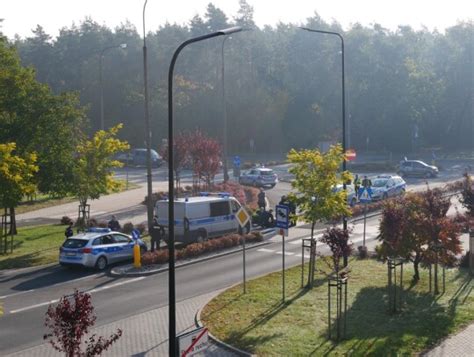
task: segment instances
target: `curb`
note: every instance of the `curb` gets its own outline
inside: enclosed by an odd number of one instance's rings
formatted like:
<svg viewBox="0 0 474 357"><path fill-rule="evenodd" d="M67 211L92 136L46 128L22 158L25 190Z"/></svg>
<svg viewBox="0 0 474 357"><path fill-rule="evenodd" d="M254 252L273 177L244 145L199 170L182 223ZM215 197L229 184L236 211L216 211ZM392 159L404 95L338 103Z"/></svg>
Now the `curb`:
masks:
<svg viewBox="0 0 474 357"><path fill-rule="evenodd" d="M168 265L164 263L164 267L148 271L140 272L133 272L127 273L119 272L119 267L111 268L110 275L114 276L129 277L134 277L147 276L167 271L169 270ZM237 252L242 251L242 247L237 249L231 249L231 250L201 258L179 264L176 264L176 268L183 267L202 262L218 258L232 254ZM251 246L246 247L246 250L256 248L267 245L273 243L268 241L257 243ZM134 264L129 264L128 266L132 266ZM122 266L122 268L127 267L127 266Z"/></svg>
<svg viewBox="0 0 474 357"><path fill-rule="evenodd" d="M239 356L246 357L248 357L257 356L243 350L237 348L222 341L216 337L208 331L208 335L212 342L218 346L226 350L233 352ZM201 313L203 309L212 299L211 299L202 307L198 310L195 316L195 325L198 327L204 327L204 326L201 322ZM226 290L236 285L234 285L224 289Z"/></svg>

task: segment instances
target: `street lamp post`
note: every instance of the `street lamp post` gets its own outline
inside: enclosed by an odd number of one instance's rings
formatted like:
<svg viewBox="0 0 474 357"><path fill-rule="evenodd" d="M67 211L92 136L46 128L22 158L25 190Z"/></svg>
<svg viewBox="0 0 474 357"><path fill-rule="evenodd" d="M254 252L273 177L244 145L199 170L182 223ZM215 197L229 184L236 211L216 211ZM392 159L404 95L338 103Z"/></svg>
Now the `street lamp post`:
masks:
<svg viewBox="0 0 474 357"><path fill-rule="evenodd" d="M123 43L122 44L106 47L105 48L101 50L100 54L99 71L100 93L100 129L104 130L105 125L104 124L104 100L103 79L103 59L105 52L111 49L118 48L126 49L127 45L128 44Z"/></svg>
<svg viewBox="0 0 474 357"><path fill-rule="evenodd" d="M144 91L145 131L145 138L147 153L147 158L146 156L147 164L147 219L148 231L151 232L153 221L153 213L152 192L152 180L151 157L151 135L149 113L148 87L147 66L147 53L146 40L145 17L145 13L147 2L149 0L145 0L143 7L143 56L144 78Z"/></svg>
<svg viewBox="0 0 474 357"><path fill-rule="evenodd" d="M175 285L175 249L174 245L175 241L174 232L174 166L173 117L173 76L175 64L180 53L187 45L219 36L223 36L242 31L242 27L233 27L204 35L192 38L182 43L175 51L170 64L168 76L168 193L169 197L168 210L168 241L169 263L169 357L175 357L177 352L176 335L176 308Z"/></svg>
<svg viewBox="0 0 474 357"><path fill-rule="evenodd" d="M343 37L340 33L328 31L309 29L311 28L301 27L301 29L306 31L324 34L337 36L341 41L341 65L342 77L341 75L342 83L342 148L344 155L346 152L346 129L345 106L345 64L344 45L344 41ZM347 217L343 216L343 229L347 231ZM343 160L343 171L346 171L346 160ZM347 266L347 257L344 257L344 265ZM343 189L346 190L346 183L344 180L343 185Z"/></svg>
<svg viewBox="0 0 474 357"><path fill-rule="evenodd" d="M227 163L227 145L228 147L227 140L227 108L225 90L225 69L224 46L227 39L231 39L231 36L225 36L222 42L221 53L221 65L222 63L221 69L222 91L223 115L223 170L224 182L228 182L229 178Z"/></svg>

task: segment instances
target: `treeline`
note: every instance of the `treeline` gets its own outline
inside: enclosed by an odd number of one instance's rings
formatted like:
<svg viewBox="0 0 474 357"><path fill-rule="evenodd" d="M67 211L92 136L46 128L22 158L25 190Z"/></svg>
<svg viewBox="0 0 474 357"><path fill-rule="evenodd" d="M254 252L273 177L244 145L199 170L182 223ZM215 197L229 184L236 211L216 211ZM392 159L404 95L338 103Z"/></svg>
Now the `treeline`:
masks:
<svg viewBox="0 0 474 357"><path fill-rule="evenodd" d="M240 11L231 20L218 8L209 3L204 17L194 16L187 25L167 24L147 35L153 147L158 147L167 135L167 76L172 53L180 43L188 38L235 25L239 25L252 30L235 34L225 42L225 88L227 104L229 154L246 153L252 149L259 152L284 152L291 148L311 148L326 140L341 140L341 63L340 42L337 37L305 32L293 25L281 23L274 27L257 28L253 19L253 10L244 0L240 0ZM416 31L405 25L392 32L378 25L367 27L356 24L344 32L338 23L326 23L316 13L301 25L311 28L341 32L345 40L346 74L346 108L350 146L359 150L409 152L424 147L440 147L446 149L470 149L474 146L473 61L473 22L459 23L442 33L425 29ZM126 42L127 49L116 48L104 51L103 62L104 109L106 128L122 122L125 127L121 134L133 146L144 147L144 128L142 36L133 25L126 23L113 30L87 18L78 25L63 28L57 38L51 38L39 25L27 39L14 38L9 42L17 48L23 64L35 68L37 80L49 85L55 94L78 91L81 105L86 106L90 132L97 130L100 124L100 95L99 64L101 49ZM178 131L199 129L220 140L223 132L223 115L221 73L221 52L223 37L195 44L184 50L177 63L175 82L175 123Z"/></svg>

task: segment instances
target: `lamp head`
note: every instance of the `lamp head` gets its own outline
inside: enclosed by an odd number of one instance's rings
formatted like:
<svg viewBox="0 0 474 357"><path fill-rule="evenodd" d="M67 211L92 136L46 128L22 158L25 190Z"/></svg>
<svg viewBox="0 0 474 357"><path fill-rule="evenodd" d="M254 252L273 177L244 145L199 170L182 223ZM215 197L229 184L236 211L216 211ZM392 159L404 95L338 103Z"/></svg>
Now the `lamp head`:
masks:
<svg viewBox="0 0 474 357"><path fill-rule="evenodd" d="M234 26L236 27L232 27L221 30L218 31L219 34L224 35L229 35L234 33L243 31L243 28L240 26Z"/></svg>

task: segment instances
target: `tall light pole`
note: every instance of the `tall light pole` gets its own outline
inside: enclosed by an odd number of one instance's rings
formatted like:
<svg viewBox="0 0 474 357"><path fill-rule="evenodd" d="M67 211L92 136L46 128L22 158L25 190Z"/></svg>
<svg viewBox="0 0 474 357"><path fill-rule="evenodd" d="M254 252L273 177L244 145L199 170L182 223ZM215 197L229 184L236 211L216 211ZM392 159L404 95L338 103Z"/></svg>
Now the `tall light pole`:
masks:
<svg viewBox="0 0 474 357"><path fill-rule="evenodd" d="M173 122L173 76L175 64L180 53L187 45L219 36L223 36L242 31L242 27L234 27L192 38L182 43L175 51L170 64L168 76L168 170L168 193L169 197L168 210L168 241L169 263L169 357L175 357L177 352L176 335L176 308L175 285L175 249L174 245L175 241L174 232L174 164Z"/></svg>
<svg viewBox="0 0 474 357"><path fill-rule="evenodd" d="M147 153L147 220L148 230L150 233L153 223L153 204L151 199L152 197L152 180L151 157L151 135L149 113L148 88L147 67L147 53L146 40L145 17L145 13L147 2L149 0L145 0L143 7L143 56L144 78L144 96L145 114L145 138Z"/></svg>
<svg viewBox="0 0 474 357"><path fill-rule="evenodd" d="M104 130L105 125L104 124L104 101L103 80L103 58L106 51L116 48L120 48L125 49L127 46L126 42L121 44L107 47L101 50L100 54L99 71L100 93L100 111L101 109L100 118L100 130Z"/></svg>
<svg viewBox="0 0 474 357"><path fill-rule="evenodd" d="M221 53L221 65L222 63L221 69L222 91L223 116L223 170L224 182L228 182L229 178L227 163L227 145L228 147L227 138L227 110L225 90L225 69L224 46L227 39L231 39L231 36L225 36L222 42Z"/></svg>
<svg viewBox="0 0 474 357"><path fill-rule="evenodd" d="M306 31L324 34L337 36L341 41L341 65L342 77L341 75L342 83L342 148L344 155L346 152L346 129L345 106L345 66L344 45L344 41L343 37L340 33L329 31L317 30L304 27L301 27L301 29ZM343 216L343 229L347 231L347 217ZM343 171L346 171L346 159L343 162ZM344 257L344 265L347 266L347 257ZM346 183L344 180L343 185L343 189L346 190Z"/></svg>

